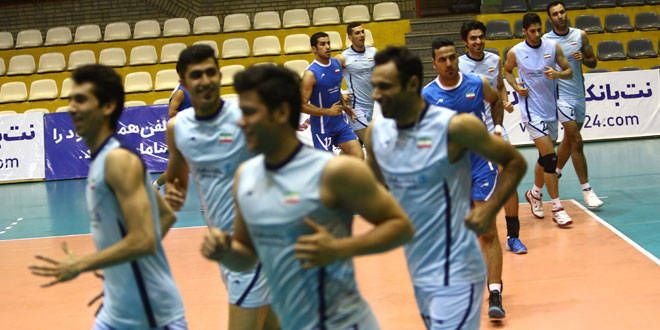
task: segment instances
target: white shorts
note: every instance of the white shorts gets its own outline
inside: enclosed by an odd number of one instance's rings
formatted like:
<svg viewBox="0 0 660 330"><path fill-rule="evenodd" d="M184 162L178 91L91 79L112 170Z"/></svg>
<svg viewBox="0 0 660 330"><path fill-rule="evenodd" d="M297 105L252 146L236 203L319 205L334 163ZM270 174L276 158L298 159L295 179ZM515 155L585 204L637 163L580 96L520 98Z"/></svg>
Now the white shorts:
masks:
<svg viewBox="0 0 660 330"><path fill-rule="evenodd" d="M576 100L566 100L558 99L557 102L559 122L563 123L569 121L574 121L577 123L583 123L585 119L586 111L586 105L584 101Z"/></svg>
<svg viewBox="0 0 660 330"><path fill-rule="evenodd" d="M452 329L478 330L480 326L481 314L481 307L483 299L485 280L476 283L468 284L460 284L448 286L439 286L432 288L428 288L414 287L415 295L420 312L427 329L433 330Z"/></svg>
<svg viewBox="0 0 660 330"><path fill-rule="evenodd" d="M161 327L150 328L149 330L187 330L188 326L185 317L182 317ZM97 318L93 327L93 330L111 330L120 329L115 326L107 324L101 321Z"/></svg>
<svg viewBox="0 0 660 330"><path fill-rule="evenodd" d="M526 129L528 132L529 136L532 141L545 136L549 136L552 141L556 141L558 136L558 120L551 121L547 121L535 120L534 121L530 121L525 124Z"/></svg>
<svg viewBox="0 0 660 330"><path fill-rule="evenodd" d="M271 304L271 295L260 263L256 267L249 271L243 272L235 272L220 266L223 279L228 291L229 301L230 304L246 308L255 308Z"/></svg>
<svg viewBox="0 0 660 330"><path fill-rule="evenodd" d="M372 118L373 110L374 109L368 110L361 109L359 108L355 108L354 111L356 116L356 120L354 121L350 121L351 128L355 131L367 128Z"/></svg>

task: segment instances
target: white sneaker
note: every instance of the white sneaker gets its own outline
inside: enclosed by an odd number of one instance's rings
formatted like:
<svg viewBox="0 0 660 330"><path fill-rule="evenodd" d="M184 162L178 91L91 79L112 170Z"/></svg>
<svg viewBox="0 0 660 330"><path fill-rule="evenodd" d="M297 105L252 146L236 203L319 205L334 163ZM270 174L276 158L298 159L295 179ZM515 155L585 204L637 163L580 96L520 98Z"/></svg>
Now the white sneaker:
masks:
<svg viewBox="0 0 660 330"><path fill-rule="evenodd" d="M537 218L541 219L544 217L544 213L542 201L542 193L540 193L538 198L533 194L531 190L529 190L525 192L525 197L528 202L530 205L532 214Z"/></svg>
<svg viewBox="0 0 660 330"><path fill-rule="evenodd" d="M563 207L561 208L551 210L553 214L552 218L555 223L560 227L564 227L568 226L572 224L572 220L571 218L564 209Z"/></svg>
<svg viewBox="0 0 660 330"><path fill-rule="evenodd" d="M588 209L592 209L591 210L600 208L604 203L596 194L593 190L594 189L589 189L591 190L585 191L583 189L582 193L584 198L584 201Z"/></svg>

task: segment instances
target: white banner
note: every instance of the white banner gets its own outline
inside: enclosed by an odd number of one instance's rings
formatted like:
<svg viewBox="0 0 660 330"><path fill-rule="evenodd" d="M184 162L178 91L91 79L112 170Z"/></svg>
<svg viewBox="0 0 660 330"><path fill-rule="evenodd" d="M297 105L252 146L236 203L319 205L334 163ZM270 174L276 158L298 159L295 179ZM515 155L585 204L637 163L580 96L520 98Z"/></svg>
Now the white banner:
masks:
<svg viewBox="0 0 660 330"><path fill-rule="evenodd" d="M581 133L584 140L593 140L660 135L660 88L660 70L642 70L640 71L631 71L585 74L586 116L583 128ZM514 113L505 113L504 126L508 132L511 143L516 145L531 144L528 133L523 131L520 119L520 109L515 105ZM518 96L505 81L506 88L509 92L510 101L517 104ZM559 124L559 141L563 135L563 130Z"/></svg>
<svg viewBox="0 0 660 330"><path fill-rule="evenodd" d="M7 181L41 179L45 179L45 161L43 117L43 113L32 113L28 114L6 115L0 117L0 182Z"/></svg>

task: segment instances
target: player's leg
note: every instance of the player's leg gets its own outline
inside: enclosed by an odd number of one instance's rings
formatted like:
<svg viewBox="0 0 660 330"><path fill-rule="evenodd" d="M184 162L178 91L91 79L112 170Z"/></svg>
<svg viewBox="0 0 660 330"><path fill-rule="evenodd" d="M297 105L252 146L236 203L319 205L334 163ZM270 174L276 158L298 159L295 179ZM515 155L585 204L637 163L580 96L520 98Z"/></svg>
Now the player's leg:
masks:
<svg viewBox="0 0 660 330"><path fill-rule="evenodd" d="M544 213L542 201L542 189L545 183L544 169L541 163L542 151L536 143L537 140L545 138L549 140L547 132L547 128L545 123L541 121L531 121L526 124L526 129L528 132L530 138L535 144L539 153L538 161L535 163L534 172L534 184L531 189L525 192L525 197L530 205L531 212L534 217L541 219L544 217ZM551 152L554 153L554 148Z"/></svg>
<svg viewBox="0 0 660 330"><path fill-rule="evenodd" d="M559 177L561 176L561 172L569 158L571 157L575 142L575 136L566 131L568 125L572 122L574 123L576 114L574 105L562 100L557 100L558 118L564 129L564 137L557 150L557 167L556 171Z"/></svg>
<svg viewBox="0 0 660 330"><path fill-rule="evenodd" d="M583 141L581 133L580 133L585 116L585 104L583 102L576 105L576 119L575 128L576 142L572 150L572 162L579 180L585 204L589 209L596 209L601 207L604 203L597 195L589 183L588 167L585 153L584 152Z"/></svg>
<svg viewBox="0 0 660 330"><path fill-rule="evenodd" d="M272 312L270 306L270 293L265 279L259 265L252 270L247 272L233 272L222 268L223 279L228 289L229 307L229 330L267 329L265 326ZM271 326L275 325L275 329L277 329L277 323L276 318L274 323L272 319L268 324Z"/></svg>
<svg viewBox="0 0 660 330"><path fill-rule="evenodd" d="M364 154L360 143L356 135L348 124L341 126L337 132L335 132L334 143L342 150L342 154L348 155L364 159Z"/></svg>
<svg viewBox="0 0 660 330"><path fill-rule="evenodd" d="M228 330L254 330L265 329L264 325L271 309L269 305L253 308L246 308L229 304L229 321Z"/></svg>
<svg viewBox="0 0 660 330"><path fill-rule="evenodd" d="M361 109L357 108L353 110L355 111L356 119L350 123L350 126L361 142L365 140L366 129L368 125L369 121L367 118L367 113Z"/></svg>

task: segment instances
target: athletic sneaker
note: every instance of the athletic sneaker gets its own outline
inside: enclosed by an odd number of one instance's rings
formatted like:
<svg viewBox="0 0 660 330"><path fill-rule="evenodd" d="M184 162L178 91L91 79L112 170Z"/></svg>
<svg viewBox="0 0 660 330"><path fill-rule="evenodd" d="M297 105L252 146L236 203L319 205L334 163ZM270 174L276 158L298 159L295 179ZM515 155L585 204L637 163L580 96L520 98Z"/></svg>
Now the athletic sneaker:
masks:
<svg viewBox="0 0 660 330"><path fill-rule="evenodd" d="M537 218L541 219L544 217L544 213L542 199L542 192L541 194L540 192L538 197L534 196L534 195L531 190L529 190L525 192L525 197L528 202L530 205L532 214Z"/></svg>
<svg viewBox="0 0 660 330"><path fill-rule="evenodd" d="M516 254L525 254L528 252L526 247L521 241L519 238L509 237L507 239L507 248L512 252Z"/></svg>
<svg viewBox="0 0 660 330"><path fill-rule="evenodd" d="M604 203L596 194L593 190L594 189L591 189L587 190L583 190L582 192L584 199L584 201L588 209L597 209L601 207Z"/></svg>
<svg viewBox="0 0 660 330"><path fill-rule="evenodd" d="M572 224L572 220L571 218L566 212L563 207L559 207L561 208L551 210L553 214L552 218L555 223L560 227L564 227L568 226Z"/></svg>
<svg viewBox="0 0 660 330"><path fill-rule="evenodd" d="M489 307L488 312L489 318L494 319L503 319L505 316L505 312L502 306L502 297L500 291L490 291L489 300Z"/></svg>

